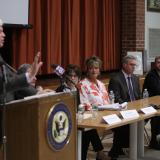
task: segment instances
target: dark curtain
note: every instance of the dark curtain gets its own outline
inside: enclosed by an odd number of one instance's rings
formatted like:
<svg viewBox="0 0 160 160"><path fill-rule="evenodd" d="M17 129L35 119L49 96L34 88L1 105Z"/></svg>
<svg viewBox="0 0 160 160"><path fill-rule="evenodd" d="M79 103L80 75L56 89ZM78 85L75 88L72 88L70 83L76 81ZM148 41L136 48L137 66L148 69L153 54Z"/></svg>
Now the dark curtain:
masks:
<svg viewBox="0 0 160 160"><path fill-rule="evenodd" d="M13 34L13 65L17 68L21 64L26 62L31 63L33 60L33 58L37 51L42 51L42 60L44 64L42 68L42 74L51 73L52 71L50 65L54 63L55 64L59 64L64 67L70 63L76 64L81 66L84 71L84 66L85 60L92 55L97 55L102 59L103 63L103 70L108 71L112 70L119 69L120 63L120 0L44 0L35 0L30 2L30 8L29 23L33 25L33 28L28 30L24 29L20 30L18 29L14 29Z"/></svg>

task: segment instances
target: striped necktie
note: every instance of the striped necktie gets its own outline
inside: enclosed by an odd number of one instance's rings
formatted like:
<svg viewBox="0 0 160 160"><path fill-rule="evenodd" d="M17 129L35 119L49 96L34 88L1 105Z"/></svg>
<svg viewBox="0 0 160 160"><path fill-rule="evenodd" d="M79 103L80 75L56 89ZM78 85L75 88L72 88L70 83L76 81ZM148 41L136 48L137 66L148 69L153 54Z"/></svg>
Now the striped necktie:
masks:
<svg viewBox="0 0 160 160"><path fill-rule="evenodd" d="M135 100L133 89L131 83L131 77L127 77L128 81L128 91L129 89L130 100L133 101Z"/></svg>

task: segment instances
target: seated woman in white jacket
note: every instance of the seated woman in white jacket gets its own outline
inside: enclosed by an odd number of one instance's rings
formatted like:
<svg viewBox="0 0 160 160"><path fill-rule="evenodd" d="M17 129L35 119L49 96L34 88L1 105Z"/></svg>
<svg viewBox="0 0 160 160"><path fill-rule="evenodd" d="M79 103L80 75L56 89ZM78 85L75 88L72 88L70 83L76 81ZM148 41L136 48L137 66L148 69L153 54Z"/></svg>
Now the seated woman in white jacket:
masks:
<svg viewBox="0 0 160 160"><path fill-rule="evenodd" d="M107 91L104 84L96 78L100 75L100 70L102 63L101 61L98 57L94 56L90 57L92 58L87 59L86 64L87 69L87 73L86 78L85 78L79 83L80 89L80 101L82 105L83 103L85 107L89 110L94 106L109 104L108 92ZM89 145L90 141L92 145L95 152L97 152L97 155L96 160L106 160L107 158L103 151L103 147L100 139L96 129L90 129L92 130L84 131L82 134L82 159L85 160L86 158Z"/></svg>

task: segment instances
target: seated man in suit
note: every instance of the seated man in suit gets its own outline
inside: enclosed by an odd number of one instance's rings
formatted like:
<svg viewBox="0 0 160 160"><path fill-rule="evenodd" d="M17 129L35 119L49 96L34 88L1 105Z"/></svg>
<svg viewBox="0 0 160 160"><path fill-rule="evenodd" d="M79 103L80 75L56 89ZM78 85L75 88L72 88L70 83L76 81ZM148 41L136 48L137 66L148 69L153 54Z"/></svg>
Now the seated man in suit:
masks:
<svg viewBox="0 0 160 160"><path fill-rule="evenodd" d="M120 103L132 101L136 100L141 98L141 94L140 90L139 81L138 77L133 74L136 64L136 59L134 56L128 55L122 58L122 70L111 78L109 84L108 89L113 91L115 95L115 102L119 102ZM128 148L129 146L129 125L127 125L113 129L114 134L113 145L109 153L109 155L112 159L116 159L120 154L124 154L122 149L124 148Z"/></svg>
<svg viewBox="0 0 160 160"><path fill-rule="evenodd" d="M23 99L25 97L34 95L39 94L41 94L53 91L54 90L48 89L44 89L40 86L37 86L36 83L36 78L35 81L34 81L29 85L26 87L24 87L15 91L15 97L16 101L18 99ZM23 64L18 68L17 73L19 75L23 74L27 72L31 72L30 71L32 67L32 65L30 64Z"/></svg>
<svg viewBox="0 0 160 160"><path fill-rule="evenodd" d="M160 95L160 56L157 56L155 59L155 68L153 69L147 74L145 79L143 89L147 88L150 97L153 96ZM155 117L151 118L151 137L150 146L149 144L150 148L151 148L155 149L160 150L160 145L157 140L157 135L160 134L160 116Z"/></svg>

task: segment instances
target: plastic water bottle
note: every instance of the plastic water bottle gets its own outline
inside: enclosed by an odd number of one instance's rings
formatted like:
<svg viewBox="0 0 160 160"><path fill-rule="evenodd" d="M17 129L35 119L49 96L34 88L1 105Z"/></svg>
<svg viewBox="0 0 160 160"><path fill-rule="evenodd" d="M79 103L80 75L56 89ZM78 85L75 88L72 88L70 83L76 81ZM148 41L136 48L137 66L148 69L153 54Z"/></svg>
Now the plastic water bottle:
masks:
<svg viewBox="0 0 160 160"><path fill-rule="evenodd" d="M92 111L91 109L92 113L92 118L96 118L98 113L97 114L98 108L98 106L93 104L92 105Z"/></svg>
<svg viewBox="0 0 160 160"><path fill-rule="evenodd" d="M149 94L147 89L144 89L143 94L143 105L144 107L148 106L148 100Z"/></svg>
<svg viewBox="0 0 160 160"><path fill-rule="evenodd" d="M150 97L149 96L148 90L145 88L143 92L143 99Z"/></svg>
<svg viewBox="0 0 160 160"><path fill-rule="evenodd" d="M78 107L78 122L82 122L83 118L83 115L85 111L85 107L84 109L85 106L83 104L79 104Z"/></svg>
<svg viewBox="0 0 160 160"><path fill-rule="evenodd" d="M111 90L109 94L109 99L111 104L114 104L115 100L115 96L113 91Z"/></svg>

